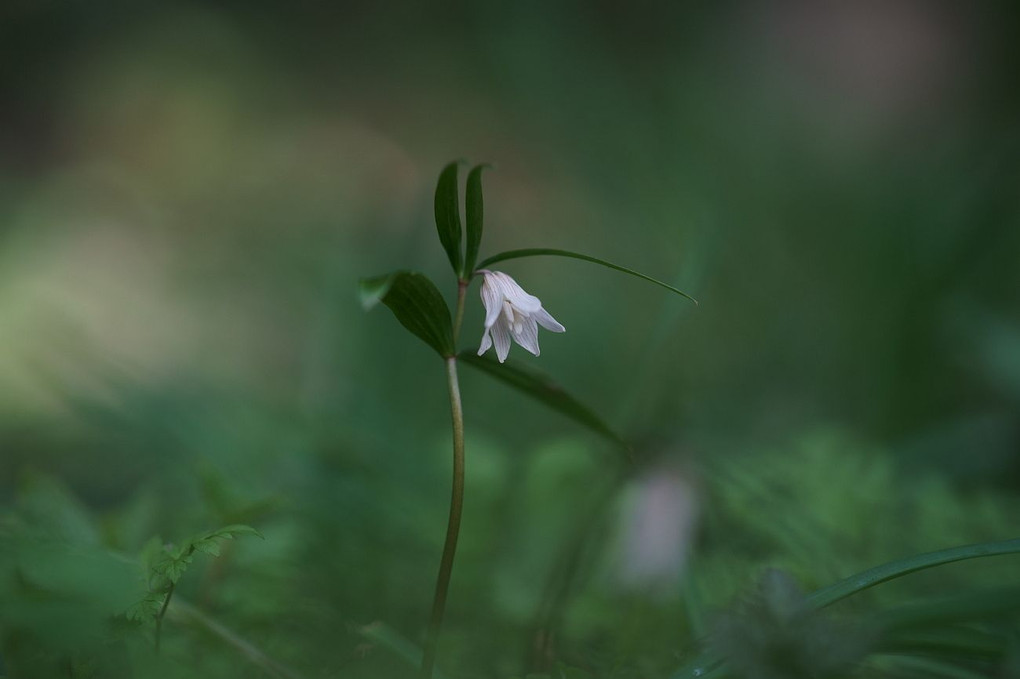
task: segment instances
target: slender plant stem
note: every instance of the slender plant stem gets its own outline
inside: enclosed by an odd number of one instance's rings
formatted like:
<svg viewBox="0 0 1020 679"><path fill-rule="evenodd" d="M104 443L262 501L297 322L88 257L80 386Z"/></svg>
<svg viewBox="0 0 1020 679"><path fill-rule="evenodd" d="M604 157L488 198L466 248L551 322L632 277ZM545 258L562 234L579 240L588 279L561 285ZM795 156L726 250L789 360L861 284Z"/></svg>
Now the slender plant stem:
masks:
<svg viewBox="0 0 1020 679"><path fill-rule="evenodd" d="M155 653L159 655L161 644L161 639L162 623L174 591L175 583L171 583L167 592L166 597L156 618L155 641Z"/></svg>
<svg viewBox="0 0 1020 679"><path fill-rule="evenodd" d="M451 407L453 438L453 462L451 502L446 537L435 589L432 611L424 648L421 675L422 679L431 679L436 659L438 639L442 624L458 539L463 507L464 489L464 429L462 404L458 377L456 356L446 357L447 373ZM463 319L465 296L469 281L459 279L457 302L453 332L455 344Z"/></svg>
<svg viewBox="0 0 1020 679"><path fill-rule="evenodd" d="M530 672L546 673L550 671L555 650L554 645L559 626L571 592L576 588L582 567L584 554L592 548L599 526L604 523L606 508L611 506L613 497L628 478L622 475L612 477L606 486L595 489L578 516L578 522L571 534L572 538L558 556L534 620L533 642L527 662Z"/></svg>
<svg viewBox="0 0 1020 679"><path fill-rule="evenodd" d="M436 585L432 611L425 644L421 675L425 679L431 679L436 656L438 636L441 628L457 544L462 513L464 490L464 432L462 408L455 357L450 357L446 359L450 395L453 426L453 476L451 502L446 537Z"/></svg>
<svg viewBox="0 0 1020 679"><path fill-rule="evenodd" d="M458 292L457 303L453 328L453 335L455 343L458 338L463 319L465 296L467 288L470 282L469 280L462 279L458 281Z"/></svg>

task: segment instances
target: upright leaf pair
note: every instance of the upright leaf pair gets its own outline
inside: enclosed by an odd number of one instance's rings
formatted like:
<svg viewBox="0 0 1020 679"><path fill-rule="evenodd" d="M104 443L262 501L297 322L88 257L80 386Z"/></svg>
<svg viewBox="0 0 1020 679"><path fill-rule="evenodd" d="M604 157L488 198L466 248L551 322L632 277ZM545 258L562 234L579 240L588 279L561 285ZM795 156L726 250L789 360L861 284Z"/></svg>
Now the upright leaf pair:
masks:
<svg viewBox="0 0 1020 679"><path fill-rule="evenodd" d="M412 271L397 271L392 273L360 280L359 292L362 305L367 311L381 302L388 307L404 327L431 347L444 358L452 357L456 353L453 325L449 308L435 284L424 274ZM434 197L436 227L440 242L459 281L466 284L471 280L481 241L483 226L483 208L481 173L488 166L480 165L473 168L468 175L465 207L467 216L466 251L462 251L463 231L460 213L458 183L458 161L447 165L440 174Z"/></svg>
<svg viewBox="0 0 1020 679"><path fill-rule="evenodd" d="M481 180L481 173L488 165L477 165L469 173L466 186L465 209L467 227L465 252L461 251L462 233L458 184L459 162L454 162L447 165L440 174L435 196L435 217L439 238L453 269L459 280L469 281L472 277L481 241L483 229L483 204Z"/></svg>

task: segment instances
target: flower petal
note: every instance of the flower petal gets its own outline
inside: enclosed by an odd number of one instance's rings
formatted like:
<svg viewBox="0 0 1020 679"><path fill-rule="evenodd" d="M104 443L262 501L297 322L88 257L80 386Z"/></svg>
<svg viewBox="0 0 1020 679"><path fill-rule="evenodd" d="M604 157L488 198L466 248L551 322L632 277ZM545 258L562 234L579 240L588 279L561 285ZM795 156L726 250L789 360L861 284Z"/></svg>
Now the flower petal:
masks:
<svg viewBox="0 0 1020 679"><path fill-rule="evenodd" d="M484 327L488 329L495 323L497 317L503 309L504 299L499 285L493 282L489 274L485 274L480 293L486 313Z"/></svg>
<svg viewBox="0 0 1020 679"><path fill-rule="evenodd" d="M555 320L544 308L540 308L539 310L531 315L539 325L548 330L559 333L565 332L565 327Z"/></svg>
<svg viewBox="0 0 1020 679"><path fill-rule="evenodd" d="M508 326L508 327L513 325L515 321L514 307L507 301L503 301L503 312L502 319Z"/></svg>
<svg viewBox="0 0 1020 679"><path fill-rule="evenodd" d="M499 362L501 363L505 361L510 351L511 341L509 329L504 317L500 317L493 326L490 331Z"/></svg>
<svg viewBox="0 0 1020 679"><path fill-rule="evenodd" d="M500 272L493 272L494 279L498 280L503 296L514 306L526 313L531 313L536 311L541 308L541 301L536 297L525 292L517 282L507 274Z"/></svg>
<svg viewBox="0 0 1020 679"><path fill-rule="evenodd" d="M538 338L538 328L534 318L529 316L521 318L521 323L515 325L512 329L513 339L521 346L534 355L539 357L540 353Z"/></svg>
<svg viewBox="0 0 1020 679"><path fill-rule="evenodd" d="M477 353L480 356L484 354L488 349L492 347L492 339L490 335L490 330L486 329L483 334L480 347Z"/></svg>

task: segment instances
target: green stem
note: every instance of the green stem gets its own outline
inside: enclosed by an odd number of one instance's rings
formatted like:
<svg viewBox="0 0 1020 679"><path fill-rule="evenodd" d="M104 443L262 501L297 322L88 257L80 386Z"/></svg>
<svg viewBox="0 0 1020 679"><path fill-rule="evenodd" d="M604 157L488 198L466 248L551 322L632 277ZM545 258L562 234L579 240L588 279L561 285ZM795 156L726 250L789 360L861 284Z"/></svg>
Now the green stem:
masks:
<svg viewBox="0 0 1020 679"><path fill-rule="evenodd" d="M171 583L167 592L166 597L158 614L156 619L155 640L155 653L159 655L161 644L161 637L162 623L175 588L175 583Z"/></svg>
<svg viewBox="0 0 1020 679"><path fill-rule="evenodd" d="M471 280L463 279L458 280L458 292L457 303L453 328L453 336L455 345L459 334L463 319L465 302L465 296L467 288Z"/></svg>
<svg viewBox="0 0 1020 679"><path fill-rule="evenodd" d="M579 514L579 522L571 533L573 537L560 555L546 586L546 590L535 617L533 643L529 653L528 666L532 673L549 673L555 654L554 644L570 594L577 586L585 553L591 548L597 532L605 517L605 508L612 505L611 500L627 479L622 476L615 476L606 487L595 489L585 507Z"/></svg>
<svg viewBox="0 0 1020 679"><path fill-rule="evenodd" d="M453 466L451 502L446 537L435 589L432 611L425 642L421 672L422 679L431 679L435 663L438 639L442 624L458 539L463 507L464 487L464 429L462 404L455 355L446 358L448 384L450 396L453 434ZM458 285L458 296L453 333L455 344L463 318L465 295L469 281L459 280Z"/></svg>

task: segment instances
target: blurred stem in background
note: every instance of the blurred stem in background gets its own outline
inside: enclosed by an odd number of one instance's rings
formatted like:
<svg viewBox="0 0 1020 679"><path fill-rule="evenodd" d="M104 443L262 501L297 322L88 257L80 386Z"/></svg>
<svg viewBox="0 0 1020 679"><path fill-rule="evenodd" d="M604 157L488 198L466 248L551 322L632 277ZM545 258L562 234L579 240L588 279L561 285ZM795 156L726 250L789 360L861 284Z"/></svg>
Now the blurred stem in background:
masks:
<svg viewBox="0 0 1020 679"><path fill-rule="evenodd" d="M451 502L446 536L435 591L432 612L426 638L421 673L422 678L431 679L434 667L439 633L441 628L457 545L462 514L464 493L464 434L463 413L457 369L456 355L446 357L448 384L450 394L453 431L453 472ZM458 283L458 292L453 331L453 340L455 347L462 322L466 292L469 280L460 279Z"/></svg>
<svg viewBox="0 0 1020 679"><path fill-rule="evenodd" d="M552 671L557 655L556 643L560 633L563 617L571 596L588 576L591 561L585 562L597 545L600 529L604 527L607 519L607 510L613 506L613 502L634 472L633 466L622 467L602 485L594 488L591 494L585 501L584 510L579 513L562 549L558 553L545 584L545 591L532 623L531 642L525 663L531 673L547 673Z"/></svg>

